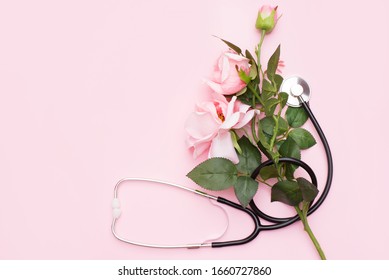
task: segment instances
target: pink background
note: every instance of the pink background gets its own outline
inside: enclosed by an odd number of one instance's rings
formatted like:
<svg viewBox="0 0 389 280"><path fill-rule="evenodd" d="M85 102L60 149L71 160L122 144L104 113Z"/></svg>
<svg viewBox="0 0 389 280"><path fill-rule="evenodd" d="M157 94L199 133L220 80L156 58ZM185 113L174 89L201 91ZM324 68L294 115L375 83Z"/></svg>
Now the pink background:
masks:
<svg viewBox="0 0 389 280"><path fill-rule="evenodd" d="M184 121L207 90L202 81L225 46L211 35L217 35L252 51L260 36L254 27L257 10L265 2L257 1L180 1L176 0L122 1L0 1L0 259L316 259L316 253L300 222L274 232L262 232L255 241L243 246L220 249L182 250L162 250L137 247L119 242L111 235L111 202L114 184L122 177L132 176L157 178L197 188L185 175L202 159L194 161L185 145ZM357 1L300 1L269 1L268 4L278 4L283 15L277 27L264 43L264 54L266 58L281 42L285 76L299 74L309 82L313 94L311 106L327 135L333 151L335 172L332 191L324 204L309 220L329 259L389 259L389 249L387 162L387 103L389 99L386 85L389 59L388 4L385 0ZM203 199L180 191L151 186L131 185L120 192L125 212L117 227L123 235L145 241L200 241L221 232L226 222L222 212ZM223 239L240 238L251 230L251 220L238 212L229 210L231 227ZM322 145L303 153L303 159L313 167L322 186L327 175ZM291 212L275 203L269 212L280 215ZM261 187L259 202L269 201L268 189ZM233 193L230 189L219 195L235 200Z"/></svg>

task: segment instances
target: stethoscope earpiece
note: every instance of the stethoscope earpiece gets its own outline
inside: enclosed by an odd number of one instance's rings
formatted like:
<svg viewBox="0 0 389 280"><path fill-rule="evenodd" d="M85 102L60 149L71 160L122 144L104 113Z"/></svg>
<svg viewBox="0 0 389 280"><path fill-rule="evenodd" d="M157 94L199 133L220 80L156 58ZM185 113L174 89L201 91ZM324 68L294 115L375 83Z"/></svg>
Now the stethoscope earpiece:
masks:
<svg viewBox="0 0 389 280"><path fill-rule="evenodd" d="M280 92L284 92L288 94L289 96L287 101L287 105L293 107L300 107L302 102L302 101L307 102L309 101L310 97L310 89L308 84L305 80L300 77L296 76L294 76L284 80L280 88Z"/></svg>

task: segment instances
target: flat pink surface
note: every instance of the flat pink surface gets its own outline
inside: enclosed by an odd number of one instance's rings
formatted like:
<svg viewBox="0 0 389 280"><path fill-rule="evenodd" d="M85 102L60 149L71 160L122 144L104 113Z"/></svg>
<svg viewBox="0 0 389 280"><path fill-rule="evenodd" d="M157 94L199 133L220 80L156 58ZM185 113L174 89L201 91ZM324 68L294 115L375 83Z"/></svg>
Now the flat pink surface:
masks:
<svg viewBox="0 0 389 280"><path fill-rule="evenodd" d="M111 203L114 185L121 177L132 176L157 178L197 188L185 175L202 159L194 161L185 144L184 121L207 90L201 79L208 75L215 60L225 46L211 35L217 35L252 51L260 36L253 26L262 1L181 1L177 0L121 1L65 1L19 1L0 2L0 259L316 259L316 253L300 222L274 232L263 232L252 242L243 246L218 249L182 250L162 250L137 247L119 242L111 234ZM308 80L312 90L311 106L326 133L332 148L335 167L333 187L323 206L310 217L310 223L329 259L389 259L388 188L387 108L388 95L389 33L388 2L383 0L361 1L284 1L267 1L278 6L283 16L263 47L266 58L281 42L285 76L297 74ZM205 200L187 193L144 184L123 186L120 194L125 212L119 222L118 229L126 237L150 242L200 241L222 233L226 220L222 211ZM230 227L223 239L239 238L251 230L251 220L237 211L229 211ZM322 186L327 175L323 146L319 145L303 154L303 159L313 167ZM271 213L282 215L292 212L277 204L270 206ZM262 186L258 200L264 203L269 200L268 191ZM229 190L219 194L234 200L233 192Z"/></svg>

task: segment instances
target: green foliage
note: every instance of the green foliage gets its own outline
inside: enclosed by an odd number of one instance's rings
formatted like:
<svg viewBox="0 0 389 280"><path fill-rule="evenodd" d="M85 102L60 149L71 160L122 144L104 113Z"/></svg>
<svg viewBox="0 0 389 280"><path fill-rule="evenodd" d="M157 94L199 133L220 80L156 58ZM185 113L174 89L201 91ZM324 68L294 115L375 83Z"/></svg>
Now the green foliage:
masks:
<svg viewBox="0 0 389 280"><path fill-rule="evenodd" d="M271 136L274 134L275 122L274 118L272 116L268 116L260 120L260 126L263 132L268 135ZM281 117L280 117L278 121L278 126L277 135L281 135L285 133L288 129L289 127L286 121L286 120Z"/></svg>
<svg viewBox="0 0 389 280"><path fill-rule="evenodd" d="M286 181L282 181L278 182L274 185L273 186L271 190L271 201L279 201L291 206L295 206L299 204L303 199L301 191L297 182L285 180Z"/></svg>
<svg viewBox="0 0 389 280"><path fill-rule="evenodd" d="M276 107L279 103L279 100L275 98L271 98L264 101L264 108L266 116L270 117L274 115L274 110L275 112Z"/></svg>
<svg viewBox="0 0 389 280"><path fill-rule="evenodd" d="M228 47L236 52L236 53L241 54L242 54L242 50L237 46L234 44L230 42L220 38L216 36L214 36L218 38L225 43Z"/></svg>
<svg viewBox="0 0 389 280"><path fill-rule="evenodd" d="M307 149L315 145L316 143L316 141L310 132L309 133L306 129L300 128L295 128L289 133L289 137L293 138L297 144L301 149Z"/></svg>
<svg viewBox="0 0 389 280"><path fill-rule="evenodd" d="M239 176L236 183L234 186L234 190L237 197L240 203L243 207L247 207L247 206L252 199L256 193L258 189L258 183L250 177L248 176Z"/></svg>
<svg viewBox="0 0 389 280"><path fill-rule="evenodd" d="M262 130L260 127L258 132L259 136L259 140L257 144L257 145L262 153L265 153L263 154L267 156L265 157L271 158L271 156L268 151L269 148L270 136L266 135Z"/></svg>
<svg viewBox="0 0 389 280"><path fill-rule="evenodd" d="M278 176L278 172L275 166L273 165L269 165L271 166L266 166L261 169L259 174L261 178L265 181L271 178L277 178Z"/></svg>
<svg viewBox="0 0 389 280"><path fill-rule="evenodd" d="M299 147L295 141L292 138L288 137L281 145L279 149L279 153L284 157L288 157L292 158L301 159L301 152ZM298 166L292 164L286 163L285 164L285 174L286 178L290 180L294 178L294 173Z"/></svg>
<svg viewBox="0 0 389 280"><path fill-rule="evenodd" d="M270 58L268 62L267 69L267 76L271 82L275 80L275 74L278 66L280 54L280 44Z"/></svg>
<svg viewBox="0 0 389 280"><path fill-rule="evenodd" d="M276 75L275 73L274 80L276 87L276 91L277 93L280 89L280 87L284 79L283 78L283 77L277 74Z"/></svg>
<svg viewBox="0 0 389 280"><path fill-rule="evenodd" d="M237 181L238 171L234 163L227 159L221 158L212 158L207 160L195 167L192 171L186 175L197 184L208 190L213 190L217 191L226 189L234 185Z"/></svg>
<svg viewBox="0 0 389 280"><path fill-rule="evenodd" d="M288 107L288 108L285 115L288 122L291 127L296 128L300 127L307 121L308 117L307 113L305 112L304 108L300 107L294 108L296 107Z"/></svg>
<svg viewBox="0 0 389 280"><path fill-rule="evenodd" d="M319 191L318 191L317 187L310 182L304 178L300 177L301 178L297 178L297 182L302 193L302 195L304 202L310 203L311 202L315 199Z"/></svg>
<svg viewBox="0 0 389 280"><path fill-rule="evenodd" d="M263 91L266 91L271 93L271 97L272 95L273 97L276 92L276 90L272 84L268 80L264 79L263 82L262 87Z"/></svg>
<svg viewBox="0 0 389 280"><path fill-rule="evenodd" d="M293 139L293 138L288 137L282 144L279 149L280 154L284 157L289 157L299 159L301 159L301 154L300 149L296 142Z"/></svg>
<svg viewBox="0 0 389 280"><path fill-rule="evenodd" d="M240 96L246 93L247 89L247 87L244 87L244 88L235 94L235 96L239 97Z"/></svg>
<svg viewBox="0 0 389 280"><path fill-rule="evenodd" d="M252 106L253 104L254 93L251 89L256 87L256 86L254 81L250 81L242 94L240 91L239 94L236 94L238 100L239 100L245 104Z"/></svg>
<svg viewBox="0 0 389 280"><path fill-rule="evenodd" d="M238 74L241 80L247 84L252 80L250 76L248 74L247 75L245 71L237 68Z"/></svg>
<svg viewBox="0 0 389 280"><path fill-rule="evenodd" d="M251 63L251 65L255 66L256 68L257 64L254 58L251 53L247 50L246 49L245 54L246 58L250 59Z"/></svg>
<svg viewBox="0 0 389 280"><path fill-rule="evenodd" d="M283 92L282 92L280 93L279 94L279 99L281 108L284 108L287 102L289 95L287 93Z"/></svg>
<svg viewBox="0 0 389 280"><path fill-rule="evenodd" d="M291 206L297 206L300 202L309 203L314 200L318 193L317 187L305 179L303 178L297 178L297 182L295 181L287 180L278 182L272 187L271 196L271 201L278 201L282 202Z"/></svg>
<svg viewBox="0 0 389 280"><path fill-rule="evenodd" d="M255 66L251 66L253 67L250 67L249 76L251 79L252 80L256 79L257 77L257 72L258 74L257 69Z"/></svg>
<svg viewBox="0 0 389 280"><path fill-rule="evenodd" d="M261 154L256 146L253 145L249 140L249 139L244 136L240 139L239 139L238 143L241 149L241 153L237 155L239 158L239 162L236 166L237 170L242 174L248 175L248 176L260 165L261 161Z"/></svg>
<svg viewBox="0 0 389 280"><path fill-rule="evenodd" d="M231 131L231 137L233 144L234 148L236 149L239 154L242 154L242 150L238 142L238 138L237 134L233 131Z"/></svg>

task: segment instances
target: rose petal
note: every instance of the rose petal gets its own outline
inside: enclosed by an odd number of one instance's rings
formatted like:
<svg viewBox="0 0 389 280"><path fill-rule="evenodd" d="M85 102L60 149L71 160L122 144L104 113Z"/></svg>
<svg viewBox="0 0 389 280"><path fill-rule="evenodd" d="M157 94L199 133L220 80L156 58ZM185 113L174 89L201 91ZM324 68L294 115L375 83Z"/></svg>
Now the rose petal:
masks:
<svg viewBox="0 0 389 280"><path fill-rule="evenodd" d="M210 113L213 117L216 123L217 123L220 125L222 123L218 116L215 106L214 102L203 102L199 104L197 104L196 109L197 112L205 112Z"/></svg>
<svg viewBox="0 0 389 280"><path fill-rule="evenodd" d="M246 104L244 104L240 102L234 106L238 105L238 107L237 111L244 113L246 113L250 108L250 106Z"/></svg>
<svg viewBox="0 0 389 280"><path fill-rule="evenodd" d="M228 104L228 102L224 95L221 94L216 92L212 92L211 95L212 99L215 100L219 101L225 104Z"/></svg>
<svg viewBox="0 0 389 280"><path fill-rule="evenodd" d="M253 110L248 111L246 114L245 113L242 119L234 126L232 127L235 129L239 129L243 127L248 123L251 121L255 114L255 111Z"/></svg>
<svg viewBox="0 0 389 280"><path fill-rule="evenodd" d="M236 112L232 114L232 115L225 119L225 120L220 127L220 129L223 129L228 130L235 126L238 123L242 113Z"/></svg>
<svg viewBox="0 0 389 280"><path fill-rule="evenodd" d="M194 159L195 159L202 154L207 150L208 150L211 144L211 142L209 141L207 142L197 143L193 146L194 150L193 151L193 155Z"/></svg>
<svg viewBox="0 0 389 280"><path fill-rule="evenodd" d="M228 104L226 115L225 117L228 118L233 114L236 100L238 98L235 96L233 96Z"/></svg>
<svg viewBox="0 0 389 280"><path fill-rule="evenodd" d="M243 89L245 86L246 88L246 83L243 82L237 74L236 76L230 75L229 79L227 80L222 84L220 84L222 92L221 93L225 95L235 94L236 93Z"/></svg>
<svg viewBox="0 0 389 280"><path fill-rule="evenodd" d="M189 135L196 139L203 139L208 137L213 134L218 130L219 126L219 125L215 120L211 113L207 112L195 112L190 115L185 124L185 128Z"/></svg>
<svg viewBox="0 0 389 280"><path fill-rule="evenodd" d="M222 83L228 78L230 71L230 63L228 59L228 57L224 56L222 62L222 66L220 70L221 70L221 83Z"/></svg>
<svg viewBox="0 0 389 280"><path fill-rule="evenodd" d="M238 62L244 61L249 62L250 60L238 54L230 52L225 52L224 55L228 58L234 60Z"/></svg>
<svg viewBox="0 0 389 280"><path fill-rule="evenodd" d="M205 82L211 89L220 94L224 94L222 93L224 92L220 84L209 80L205 80Z"/></svg>
<svg viewBox="0 0 389 280"><path fill-rule="evenodd" d="M261 17L264 19L268 17L268 15L269 17L274 8L268 5L263 5L260 10Z"/></svg>
<svg viewBox="0 0 389 280"><path fill-rule="evenodd" d="M237 164L239 161L238 157L234 148L230 132L219 132L219 133L212 141L211 146L209 152L209 157L221 157L226 158L230 160L234 163Z"/></svg>

